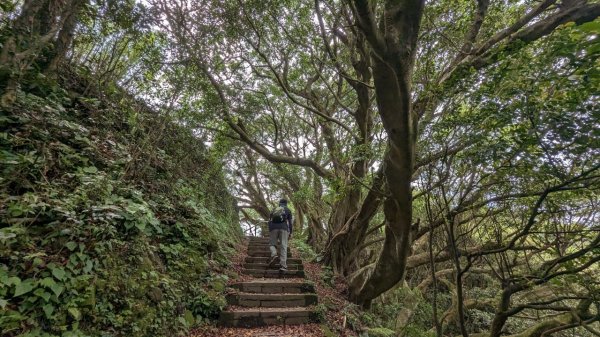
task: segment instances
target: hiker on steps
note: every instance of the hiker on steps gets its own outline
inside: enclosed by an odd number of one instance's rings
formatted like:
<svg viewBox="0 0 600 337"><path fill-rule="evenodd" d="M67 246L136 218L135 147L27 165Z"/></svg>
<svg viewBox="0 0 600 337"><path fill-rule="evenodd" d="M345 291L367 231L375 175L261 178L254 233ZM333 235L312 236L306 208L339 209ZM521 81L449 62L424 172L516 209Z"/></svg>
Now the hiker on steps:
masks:
<svg viewBox="0 0 600 337"><path fill-rule="evenodd" d="M293 227L293 218L292 213L287 206L287 199L281 199L278 206L271 212L269 222L270 245L271 257L269 261L269 266L273 266L279 259L280 267L280 271L287 271L287 265L286 261L287 259L288 239L291 238ZM277 256L277 248L278 240L280 243L280 254Z"/></svg>

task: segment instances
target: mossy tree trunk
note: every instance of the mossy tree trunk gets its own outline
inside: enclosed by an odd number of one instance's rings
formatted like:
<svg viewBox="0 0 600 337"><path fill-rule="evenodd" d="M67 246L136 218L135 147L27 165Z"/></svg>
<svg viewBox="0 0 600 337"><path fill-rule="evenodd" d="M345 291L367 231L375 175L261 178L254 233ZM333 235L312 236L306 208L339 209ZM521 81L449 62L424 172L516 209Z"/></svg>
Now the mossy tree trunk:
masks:
<svg viewBox="0 0 600 337"><path fill-rule="evenodd" d="M353 301L364 306L369 306L372 300L402 280L406 267L406 262L410 249L410 231L412 223L412 199L411 182L413 173L415 134L411 95L411 78L416 52L416 45L424 2L419 0L410 0L384 3L384 12L379 23L375 21L375 3L356 0L353 4L353 10L358 25L368 41L371 48L371 61L373 65L373 75L378 111L388 138L388 149L383 160L383 170L386 186L386 196L384 202L385 228L385 237L382 250L369 276L365 278L356 278L350 286L350 296Z"/></svg>

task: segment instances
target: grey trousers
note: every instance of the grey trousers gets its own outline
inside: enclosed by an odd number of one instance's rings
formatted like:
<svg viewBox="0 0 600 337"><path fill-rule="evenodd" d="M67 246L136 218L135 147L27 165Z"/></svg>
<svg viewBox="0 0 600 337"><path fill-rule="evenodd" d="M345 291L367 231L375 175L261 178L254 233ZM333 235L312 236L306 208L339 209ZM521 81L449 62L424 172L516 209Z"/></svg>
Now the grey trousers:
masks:
<svg viewBox="0 0 600 337"><path fill-rule="evenodd" d="M279 253L281 267L287 268L287 258L288 240L289 232L284 229L277 229L270 231L270 249L272 257L277 255L277 251L278 241L280 242L280 255Z"/></svg>

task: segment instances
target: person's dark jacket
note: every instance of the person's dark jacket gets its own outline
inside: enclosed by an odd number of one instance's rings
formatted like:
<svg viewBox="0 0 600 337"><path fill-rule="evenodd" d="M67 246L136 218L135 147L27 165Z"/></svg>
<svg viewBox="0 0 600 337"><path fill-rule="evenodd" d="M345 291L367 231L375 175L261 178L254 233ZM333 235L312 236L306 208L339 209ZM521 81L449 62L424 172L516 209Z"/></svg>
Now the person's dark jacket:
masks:
<svg viewBox="0 0 600 337"><path fill-rule="evenodd" d="M286 220L283 222L278 223L272 221L273 217L273 211L271 212L268 225L270 231L277 229L283 229L288 230L289 233L292 234L293 228L292 223L293 225L293 216L291 211L288 207L284 205L279 205L285 208L285 216Z"/></svg>

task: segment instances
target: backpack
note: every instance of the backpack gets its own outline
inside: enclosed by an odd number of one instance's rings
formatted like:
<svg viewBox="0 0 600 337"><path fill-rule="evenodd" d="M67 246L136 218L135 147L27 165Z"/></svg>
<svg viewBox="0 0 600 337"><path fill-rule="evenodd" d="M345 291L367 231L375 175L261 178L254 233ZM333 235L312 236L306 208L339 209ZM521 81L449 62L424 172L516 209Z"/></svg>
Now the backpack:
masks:
<svg viewBox="0 0 600 337"><path fill-rule="evenodd" d="M287 220L287 216L285 207L281 206L279 206L273 210L271 217L272 222L275 223L281 223L286 221Z"/></svg>

